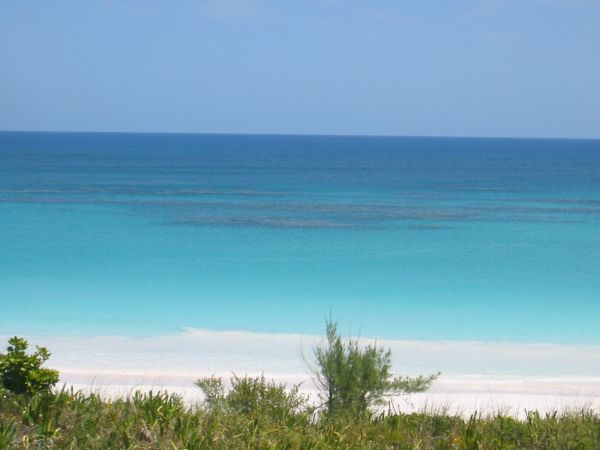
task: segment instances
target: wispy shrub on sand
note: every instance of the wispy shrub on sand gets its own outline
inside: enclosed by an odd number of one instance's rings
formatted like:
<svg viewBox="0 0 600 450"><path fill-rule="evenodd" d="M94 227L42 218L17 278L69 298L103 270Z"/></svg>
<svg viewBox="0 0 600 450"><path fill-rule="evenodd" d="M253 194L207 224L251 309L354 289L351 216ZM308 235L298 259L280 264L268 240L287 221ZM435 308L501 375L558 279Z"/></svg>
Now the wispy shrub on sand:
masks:
<svg viewBox="0 0 600 450"><path fill-rule="evenodd" d="M362 417L371 412L371 408L383 405L386 397L426 391L439 374L414 377L394 377L391 371L392 363L390 350L377 345L361 346L358 340L354 339L343 340L337 329L337 324L330 319L326 323L326 343L314 347L314 362L308 363L314 375L315 383L319 390L322 403L328 416L336 416L343 415L355 417Z"/></svg>

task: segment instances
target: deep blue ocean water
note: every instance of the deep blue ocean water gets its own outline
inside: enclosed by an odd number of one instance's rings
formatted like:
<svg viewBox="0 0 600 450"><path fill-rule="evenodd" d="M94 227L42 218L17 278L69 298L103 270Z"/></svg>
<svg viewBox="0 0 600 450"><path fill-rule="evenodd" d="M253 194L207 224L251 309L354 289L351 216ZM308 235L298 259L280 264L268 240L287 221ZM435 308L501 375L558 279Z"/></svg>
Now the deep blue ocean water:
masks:
<svg viewBox="0 0 600 450"><path fill-rule="evenodd" d="M0 136L0 334L96 334L151 335L175 333L185 327L282 332L320 333L330 310L346 332L383 338L535 341L600 343L600 141L566 140L223 135L15 133L3 132Z"/></svg>

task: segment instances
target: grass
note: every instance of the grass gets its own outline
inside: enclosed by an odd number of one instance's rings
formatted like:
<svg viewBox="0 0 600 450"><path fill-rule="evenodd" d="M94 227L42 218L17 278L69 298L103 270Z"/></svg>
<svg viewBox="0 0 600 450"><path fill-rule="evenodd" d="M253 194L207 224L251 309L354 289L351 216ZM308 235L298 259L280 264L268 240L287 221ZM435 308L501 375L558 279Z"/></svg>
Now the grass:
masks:
<svg viewBox="0 0 600 450"><path fill-rule="evenodd" d="M405 414L392 411L360 418L344 417L329 418L319 413L300 397L283 397L277 386L260 379L240 379L242 388L228 400L191 405L184 403L181 397L163 392L136 392L124 398L110 400L95 394L86 394L69 390L31 395L16 394L0 389L0 449L279 449L600 449L600 416L590 409L545 415L531 411L524 421L500 414L487 417L473 416L467 419L451 415L443 411Z"/></svg>

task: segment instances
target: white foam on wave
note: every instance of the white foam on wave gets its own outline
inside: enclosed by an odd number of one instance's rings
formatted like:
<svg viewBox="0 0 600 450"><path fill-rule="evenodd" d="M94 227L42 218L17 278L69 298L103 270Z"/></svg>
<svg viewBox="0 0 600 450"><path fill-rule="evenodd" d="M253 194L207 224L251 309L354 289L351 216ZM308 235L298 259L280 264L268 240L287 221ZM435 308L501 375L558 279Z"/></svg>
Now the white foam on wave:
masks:
<svg viewBox="0 0 600 450"><path fill-rule="evenodd" d="M180 393L190 400L200 399L199 391L193 387L193 381L201 376L260 375L290 384L302 382L303 390L309 394L315 393L307 365L312 355L312 348L323 339L319 336L300 334L278 334L237 331L217 331L198 329L184 329L181 333L167 336L137 337L115 336L26 336L31 343L48 347L52 353L51 366L60 370L62 383L84 389L90 389L113 395L124 395L136 389L163 389ZM426 374L441 371L442 375L427 394L412 395L407 402L403 402L404 408L415 409L447 404L452 410L468 413L474 410L497 411L513 411L518 415L527 409L548 410L587 406L597 407L600 396L600 345L451 341L380 340L361 338L363 344L376 343L392 349L394 372L407 375Z"/></svg>

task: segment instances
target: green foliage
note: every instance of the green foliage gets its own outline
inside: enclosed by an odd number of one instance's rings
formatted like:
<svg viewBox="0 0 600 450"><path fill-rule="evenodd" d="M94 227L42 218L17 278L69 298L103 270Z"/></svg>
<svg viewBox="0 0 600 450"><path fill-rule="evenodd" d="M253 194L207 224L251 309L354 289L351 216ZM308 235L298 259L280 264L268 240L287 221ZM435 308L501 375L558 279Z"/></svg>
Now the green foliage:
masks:
<svg viewBox="0 0 600 450"><path fill-rule="evenodd" d="M17 427L14 421L9 419L5 421L4 420L0 421L0 449L7 449L16 441L17 435Z"/></svg>
<svg viewBox="0 0 600 450"><path fill-rule="evenodd" d="M217 377L204 377L196 381L195 385L201 389L205 397L205 402L209 408L213 409L217 408L223 404L225 397L225 390L222 379Z"/></svg>
<svg viewBox="0 0 600 450"><path fill-rule="evenodd" d="M22 338L14 337L9 340L6 354L0 354L0 385L6 389L18 394L34 394L40 392L48 392L58 382L59 376L57 371L41 367L48 359L50 354L46 348L37 346L35 353L29 354L25 353L28 347L27 341Z"/></svg>
<svg viewBox="0 0 600 450"><path fill-rule="evenodd" d="M307 399L299 393L299 385L294 385L288 389L286 385L268 381L263 376L257 377L239 377L235 375L230 379L231 389L226 392L221 378L213 377L207 377L197 380L195 384L204 392L206 405L210 411L223 410L235 414L257 417L268 417L273 420L284 421L295 418L301 410L307 410Z"/></svg>
<svg viewBox="0 0 600 450"><path fill-rule="evenodd" d="M439 374L423 377L394 377L391 372L391 350L380 347L376 345L360 346L358 340L350 339L344 342L338 332L336 323L328 319L326 323L326 345L321 345L314 348L314 356L317 363L313 368L316 383L328 416L344 415L363 416L368 412L371 407L382 404L385 396L425 391Z"/></svg>
<svg viewBox="0 0 600 450"><path fill-rule="evenodd" d="M444 413L385 414L368 417L337 416L334 420L309 420L311 408L303 403L296 408L296 402L281 401L280 386L261 378L241 378L230 404L223 403L235 388L228 389L217 403L219 407L185 405L180 397L162 392L136 392L128 397L113 400L103 399L97 395L64 390L53 394L19 395L0 389L0 449L68 449L77 450L132 449L325 449L498 449L521 450L600 449L600 417L594 412L585 410L543 415L532 411L524 421L500 415L489 417L474 415L468 419ZM274 396L268 385L277 388Z"/></svg>

